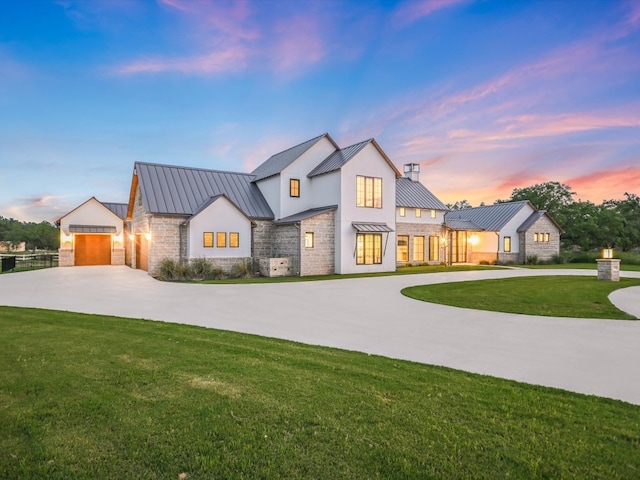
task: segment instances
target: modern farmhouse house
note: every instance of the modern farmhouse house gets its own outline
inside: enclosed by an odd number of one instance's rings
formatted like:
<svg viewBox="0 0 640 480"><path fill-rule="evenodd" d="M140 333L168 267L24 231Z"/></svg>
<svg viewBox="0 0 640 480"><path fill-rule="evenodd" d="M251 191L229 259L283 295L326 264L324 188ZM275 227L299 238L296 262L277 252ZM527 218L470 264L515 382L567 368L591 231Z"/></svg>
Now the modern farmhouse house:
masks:
<svg viewBox="0 0 640 480"><path fill-rule="evenodd" d="M272 156L250 173L244 173L135 162L128 204L103 204L93 198L60 219L61 233L61 265L125 264L154 274L164 257L184 262L197 258L207 258L226 269L239 262L250 260L263 275L307 275L393 271L400 265L475 262L483 260L523 262L526 255L536 254L542 259L558 253L560 228L545 212L537 212L529 202L517 202L452 212L419 181L420 165L405 164L403 176L373 138L341 149L328 134L323 134Z"/></svg>

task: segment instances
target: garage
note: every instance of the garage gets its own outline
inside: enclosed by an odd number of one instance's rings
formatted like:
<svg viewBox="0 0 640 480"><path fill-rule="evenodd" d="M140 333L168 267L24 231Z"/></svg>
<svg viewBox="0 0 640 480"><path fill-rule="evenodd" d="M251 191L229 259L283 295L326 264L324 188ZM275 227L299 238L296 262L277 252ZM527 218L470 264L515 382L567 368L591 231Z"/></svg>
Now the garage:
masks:
<svg viewBox="0 0 640 480"><path fill-rule="evenodd" d="M76 234L74 239L75 241L75 265L79 266L96 265L111 265L111 235L107 234Z"/></svg>

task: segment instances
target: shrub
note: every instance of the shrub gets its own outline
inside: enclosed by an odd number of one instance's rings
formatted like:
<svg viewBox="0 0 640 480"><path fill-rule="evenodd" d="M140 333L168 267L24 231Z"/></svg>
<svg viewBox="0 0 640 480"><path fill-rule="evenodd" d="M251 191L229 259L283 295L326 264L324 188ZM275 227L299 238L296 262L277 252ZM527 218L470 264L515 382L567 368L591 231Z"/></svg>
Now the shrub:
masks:
<svg viewBox="0 0 640 480"><path fill-rule="evenodd" d="M566 263L566 257L559 253L560 254L554 254L551 258L551 262L549 263L556 264L562 264Z"/></svg>
<svg viewBox="0 0 640 480"><path fill-rule="evenodd" d="M251 278L253 275L253 264L251 260L244 260L240 262L233 265L231 269L230 276L233 278Z"/></svg>
<svg viewBox="0 0 640 480"><path fill-rule="evenodd" d="M594 263L596 259L598 254L586 252L578 252L571 255L568 261L570 263Z"/></svg>
<svg viewBox="0 0 640 480"><path fill-rule="evenodd" d="M189 264L190 268L190 278L197 280L202 280L207 279L211 276L214 266L211 261L205 258L201 257L192 259Z"/></svg>
<svg viewBox="0 0 640 480"><path fill-rule="evenodd" d="M479 263L479 265L490 265L490 263L486 260L481 260Z"/></svg>
<svg viewBox="0 0 640 480"><path fill-rule="evenodd" d="M159 264L157 278L164 281L174 281L182 279L184 271L181 266L176 260L169 258L163 258Z"/></svg>
<svg viewBox="0 0 640 480"><path fill-rule="evenodd" d="M539 260L538 255L534 254L529 254L531 255L527 255L526 258L525 263L530 265L534 265L538 264Z"/></svg>

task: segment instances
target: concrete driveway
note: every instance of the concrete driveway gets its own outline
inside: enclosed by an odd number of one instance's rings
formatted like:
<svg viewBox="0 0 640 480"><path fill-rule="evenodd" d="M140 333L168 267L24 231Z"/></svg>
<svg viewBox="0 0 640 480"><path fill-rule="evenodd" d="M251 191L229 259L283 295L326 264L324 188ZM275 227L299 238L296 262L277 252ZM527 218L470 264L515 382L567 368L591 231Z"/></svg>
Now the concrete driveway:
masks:
<svg viewBox="0 0 640 480"><path fill-rule="evenodd" d="M400 294L401 289L410 285L531 275L595 275L595 271L575 270L494 270L292 283L240 285L193 285L158 282L144 272L123 267L73 267L0 275L0 305L44 308L167 321L242 332L358 351L429 364L446 366L467 371L622 400L640 405L640 322L527 316L455 308L412 300ZM612 299L625 310L640 318L640 287L619 290ZM629 276L640 277L640 272L623 272Z"/></svg>

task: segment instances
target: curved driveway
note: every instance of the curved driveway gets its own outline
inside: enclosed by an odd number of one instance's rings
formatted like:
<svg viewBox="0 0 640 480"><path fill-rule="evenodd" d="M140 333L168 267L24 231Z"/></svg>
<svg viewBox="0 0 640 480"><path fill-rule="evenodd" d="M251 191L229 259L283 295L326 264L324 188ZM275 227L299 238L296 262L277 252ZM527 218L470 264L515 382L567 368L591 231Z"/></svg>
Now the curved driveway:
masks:
<svg viewBox="0 0 640 480"><path fill-rule="evenodd" d="M0 275L0 305L44 308L167 321L242 332L352 350L447 367L525 382L618 399L640 405L640 322L529 316L463 309L416 301L401 295L400 290L411 285L518 276L559 274L566 275L595 275L595 271L577 270L492 270L290 283L233 285L197 285L158 282L144 272L123 267L73 267ZM617 291L612 297L614 304L640 318L640 286ZM640 272L622 272L627 276L640 277Z"/></svg>

